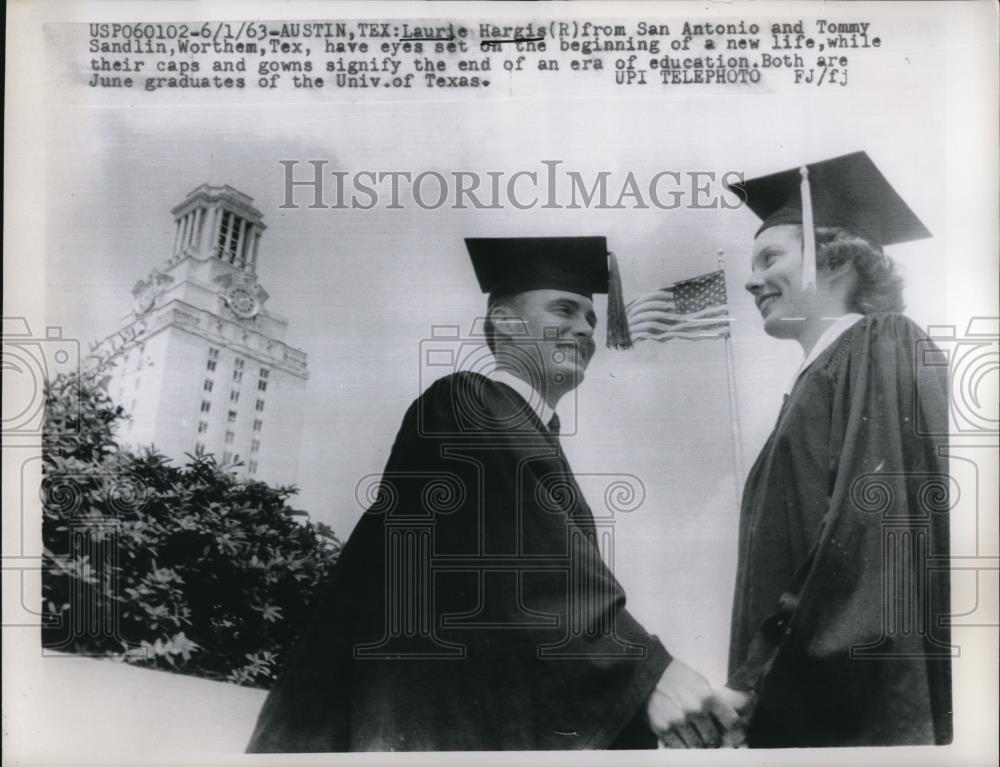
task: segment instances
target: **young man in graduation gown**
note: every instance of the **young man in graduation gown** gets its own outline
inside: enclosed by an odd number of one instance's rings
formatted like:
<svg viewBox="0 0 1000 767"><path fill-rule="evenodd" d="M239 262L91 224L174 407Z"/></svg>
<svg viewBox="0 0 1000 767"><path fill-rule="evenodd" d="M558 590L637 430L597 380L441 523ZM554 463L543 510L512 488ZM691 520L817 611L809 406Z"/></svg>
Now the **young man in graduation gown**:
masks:
<svg viewBox="0 0 1000 767"><path fill-rule="evenodd" d="M931 236L866 155L860 152L739 184L734 189L763 221L753 242L752 275L747 282L770 336L798 341L806 358L787 392L776 425L749 474L742 501L738 566L731 634L729 687L742 693L750 747L837 746L950 743L951 736L949 616L949 480L945 454L948 419L945 367L924 364L932 347L918 327L902 314L901 282L881 247Z"/></svg>
<svg viewBox="0 0 1000 767"><path fill-rule="evenodd" d="M562 451L555 408L561 397L579 385L595 349L592 294L607 292L618 323L609 332L609 343L628 340L621 297L604 238L468 239L467 244L481 288L489 295L486 335L497 366L489 375L459 371L434 382L408 409L385 467L379 492L348 540L314 617L261 711L248 751L491 750L655 747L658 737L672 746L716 746L738 715L702 677L669 654L626 610L624 591L603 561L592 514Z"/></svg>

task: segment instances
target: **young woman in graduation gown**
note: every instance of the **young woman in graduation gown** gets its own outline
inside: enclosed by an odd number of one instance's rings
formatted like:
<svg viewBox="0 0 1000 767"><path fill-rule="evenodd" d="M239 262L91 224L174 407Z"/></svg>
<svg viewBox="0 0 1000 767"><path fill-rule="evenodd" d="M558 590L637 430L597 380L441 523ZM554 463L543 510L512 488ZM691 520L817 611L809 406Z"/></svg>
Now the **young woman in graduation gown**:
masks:
<svg viewBox="0 0 1000 767"><path fill-rule="evenodd" d="M771 336L799 341L807 357L785 398L774 429L748 475L742 501L738 565L731 631L729 688L742 693L749 747L844 746L948 743L951 739L949 612L949 484L946 454L948 419L945 366L927 364L935 349L915 323L902 314L901 280L880 245L927 235L921 224L891 191L863 153L809 168L819 203L803 217L802 205L775 203L776 176L757 187L750 181L741 189L751 208L765 219L754 241L752 274L747 284ZM803 282L804 251L815 249L815 289Z"/></svg>

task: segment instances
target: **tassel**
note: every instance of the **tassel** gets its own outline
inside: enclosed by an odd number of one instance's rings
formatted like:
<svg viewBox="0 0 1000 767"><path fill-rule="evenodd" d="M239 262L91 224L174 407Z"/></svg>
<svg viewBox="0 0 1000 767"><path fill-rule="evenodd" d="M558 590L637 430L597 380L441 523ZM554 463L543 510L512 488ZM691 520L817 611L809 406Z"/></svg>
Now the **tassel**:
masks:
<svg viewBox="0 0 1000 767"><path fill-rule="evenodd" d="M814 291L816 284L816 270L815 237L810 183L808 178L809 172L806 166L800 167L801 183L800 188L802 211L802 226L803 248L802 275L801 281L803 290Z"/></svg>
<svg viewBox="0 0 1000 767"><path fill-rule="evenodd" d="M630 335L622 288L620 271L616 257L613 253L608 253L608 297L607 320L607 348L628 349L632 348L632 340Z"/></svg>

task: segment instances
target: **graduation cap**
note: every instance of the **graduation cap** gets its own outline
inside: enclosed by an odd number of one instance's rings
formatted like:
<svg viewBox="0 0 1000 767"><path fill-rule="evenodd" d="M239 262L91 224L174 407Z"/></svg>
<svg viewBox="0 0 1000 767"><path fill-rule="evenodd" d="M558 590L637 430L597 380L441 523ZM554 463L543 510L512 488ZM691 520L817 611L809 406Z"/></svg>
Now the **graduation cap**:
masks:
<svg viewBox="0 0 1000 767"><path fill-rule="evenodd" d="M776 225L799 224L803 229L803 287L815 287L815 227L840 227L866 239L874 246L879 247L930 237L929 231L890 184L863 150L727 186L744 200L749 208L763 220L756 234Z"/></svg>
<svg viewBox="0 0 1000 767"><path fill-rule="evenodd" d="M491 300L501 296L539 289L553 289L571 292L590 298L596 293L608 293L608 315L607 346L621 349L631 347L619 272L616 257L607 251L606 237L520 237L516 238L466 238L465 242L482 291L490 295Z"/></svg>

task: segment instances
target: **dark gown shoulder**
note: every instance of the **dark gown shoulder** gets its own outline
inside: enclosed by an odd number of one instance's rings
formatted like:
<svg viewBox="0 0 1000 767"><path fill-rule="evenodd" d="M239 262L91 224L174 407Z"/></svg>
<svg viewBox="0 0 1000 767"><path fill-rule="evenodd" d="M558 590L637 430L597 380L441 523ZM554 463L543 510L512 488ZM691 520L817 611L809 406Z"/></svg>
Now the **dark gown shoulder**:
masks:
<svg viewBox="0 0 1000 767"><path fill-rule="evenodd" d="M446 432L439 429L425 432L426 436L446 436L456 438L490 435L537 435L543 426L531 407L511 388L484 375L470 371L459 371L434 381L413 404L403 424L411 418L419 419L418 423L439 426L446 423L450 428Z"/></svg>
<svg viewBox="0 0 1000 767"><path fill-rule="evenodd" d="M927 335L912 319L900 313L890 312L866 314L853 325L845 330L812 364L804 373L832 373L851 359L868 358L875 364L890 358L911 357L915 354L916 342L927 340Z"/></svg>

